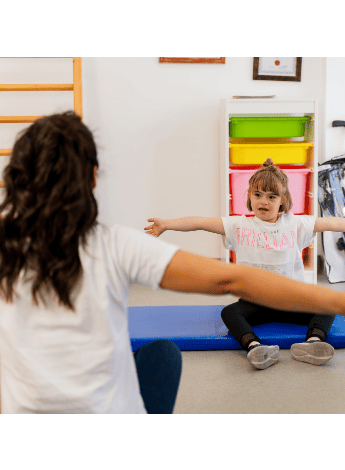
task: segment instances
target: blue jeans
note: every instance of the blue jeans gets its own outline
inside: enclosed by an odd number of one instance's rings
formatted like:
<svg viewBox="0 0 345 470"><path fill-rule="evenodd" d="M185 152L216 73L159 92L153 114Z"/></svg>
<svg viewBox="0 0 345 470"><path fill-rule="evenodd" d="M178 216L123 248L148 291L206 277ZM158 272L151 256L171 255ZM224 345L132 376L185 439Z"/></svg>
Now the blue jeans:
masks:
<svg viewBox="0 0 345 470"><path fill-rule="evenodd" d="M133 353L136 365L140 388L141 393L147 413L152 414L172 414L176 398L181 374L182 364L182 359L180 350L174 343L168 340L162 339L146 344Z"/></svg>

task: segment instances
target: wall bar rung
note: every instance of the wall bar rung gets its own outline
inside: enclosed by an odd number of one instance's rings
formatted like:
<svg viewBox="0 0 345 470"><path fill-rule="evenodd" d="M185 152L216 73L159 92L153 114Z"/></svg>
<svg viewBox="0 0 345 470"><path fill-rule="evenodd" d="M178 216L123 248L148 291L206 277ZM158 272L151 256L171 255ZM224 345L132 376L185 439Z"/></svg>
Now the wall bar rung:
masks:
<svg viewBox="0 0 345 470"><path fill-rule="evenodd" d="M0 91L73 91L74 88L73 84L0 84Z"/></svg>
<svg viewBox="0 0 345 470"><path fill-rule="evenodd" d="M12 149L0 149L0 156L10 156L12 153Z"/></svg>
<svg viewBox="0 0 345 470"><path fill-rule="evenodd" d="M41 117L42 116L0 116L0 123L29 123L33 122Z"/></svg>

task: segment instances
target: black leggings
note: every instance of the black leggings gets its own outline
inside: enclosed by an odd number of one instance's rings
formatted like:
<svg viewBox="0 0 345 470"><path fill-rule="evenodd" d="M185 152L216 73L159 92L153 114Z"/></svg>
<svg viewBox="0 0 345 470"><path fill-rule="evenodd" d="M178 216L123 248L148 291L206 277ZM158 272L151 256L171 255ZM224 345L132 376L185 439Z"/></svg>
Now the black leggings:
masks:
<svg viewBox="0 0 345 470"><path fill-rule="evenodd" d="M289 312L276 310L261 306L239 299L239 301L229 305L222 310L221 316L225 324L234 338L238 341L242 348L248 350L248 345L253 341L261 342L259 338L256 336L248 322L249 321L254 326L266 323L276 322L283 323L294 323L302 325L309 325L306 339L313 336L317 337L324 341L332 326L335 316L295 312Z"/></svg>

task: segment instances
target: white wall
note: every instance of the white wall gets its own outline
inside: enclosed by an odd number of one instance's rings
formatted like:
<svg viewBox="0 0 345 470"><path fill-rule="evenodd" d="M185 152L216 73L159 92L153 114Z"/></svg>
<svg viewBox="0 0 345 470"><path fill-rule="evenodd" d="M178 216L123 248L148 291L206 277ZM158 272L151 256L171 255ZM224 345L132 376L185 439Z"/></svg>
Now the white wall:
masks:
<svg viewBox="0 0 345 470"><path fill-rule="evenodd" d="M320 149L324 148L323 136L325 97L326 58L302 58L302 82L252 81L253 58L226 58L226 64L160 64L156 58L84 58L82 62L83 70L83 90L84 120L93 132L98 146L101 172L95 194L99 202L100 220L108 224L118 223L142 230L148 217L174 218L194 215L216 217L223 215L219 213L219 99L242 94L274 94L281 99L315 98L319 99L320 123ZM12 82L25 83L30 79L49 83L72 81L70 59L41 59L51 73L42 79L33 76L33 67L21 59L1 59L0 83ZM38 92L46 96L45 103L48 109L41 109L44 103L37 93L21 92L14 98L10 98L6 106L15 105L18 114L33 114L27 110L31 105L42 114L72 108L71 92ZM213 257L219 257L219 235L202 232L188 233L166 232L161 239L178 244L182 249ZM12 73L3 71L4 60L12 60ZM56 94L66 96L65 100L56 101ZM30 94L27 103L24 99L24 93ZM1 142L4 136L0 135L0 147L7 147ZM13 137L7 131L7 137ZM8 111L1 114L12 114Z"/></svg>
<svg viewBox="0 0 345 470"><path fill-rule="evenodd" d="M109 223L120 223L142 230L148 217L174 218L194 215L220 217L218 196L219 178L218 160L219 156L219 99L241 94L274 94L280 98L317 98L323 111L325 80L325 58L302 58L302 82L252 81L253 58L226 58L226 64L160 64L157 58L88 58L83 60L84 102L85 121L96 131L97 140L100 145L100 155L108 173L100 180L102 217ZM202 232L187 233L167 232L161 238L178 244L183 249L218 258L219 235Z"/></svg>
<svg viewBox="0 0 345 470"><path fill-rule="evenodd" d="M326 59L326 88L325 111L325 151L321 162L325 161L334 157L345 154L345 127L341 127L333 128L331 123L335 120L340 120L345 121L345 57L331 57Z"/></svg>

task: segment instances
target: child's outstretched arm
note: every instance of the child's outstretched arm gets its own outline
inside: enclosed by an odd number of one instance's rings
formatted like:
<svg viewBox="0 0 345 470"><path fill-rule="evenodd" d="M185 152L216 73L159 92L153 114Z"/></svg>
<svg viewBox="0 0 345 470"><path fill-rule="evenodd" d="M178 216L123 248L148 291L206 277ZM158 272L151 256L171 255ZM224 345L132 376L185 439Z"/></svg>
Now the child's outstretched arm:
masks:
<svg viewBox="0 0 345 470"><path fill-rule="evenodd" d="M315 223L314 228L314 232L322 232L326 231L341 232L345 232L345 218L337 217L317 217Z"/></svg>
<svg viewBox="0 0 345 470"><path fill-rule="evenodd" d="M174 256L167 267L160 285L165 289L186 292L197 292L207 294L218 295L230 293L240 297L248 301L279 310L296 311L302 312L334 315L338 314L345 316L345 294L324 287L296 281L280 275L249 266L229 264L209 258L180 250ZM277 313L277 322L279 317Z"/></svg>
<svg viewBox="0 0 345 470"><path fill-rule="evenodd" d="M152 235L156 237L160 236L163 232L167 230L182 231L189 231L202 230L211 232L223 235L225 235L223 223L221 218L215 218L199 217L189 217L174 219L166 219L152 218L148 219L148 222L153 222L153 224L144 228L147 233Z"/></svg>

